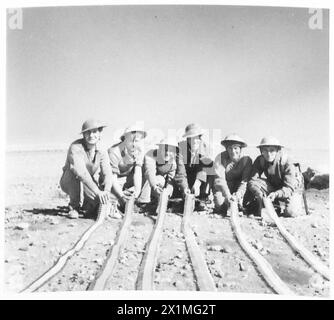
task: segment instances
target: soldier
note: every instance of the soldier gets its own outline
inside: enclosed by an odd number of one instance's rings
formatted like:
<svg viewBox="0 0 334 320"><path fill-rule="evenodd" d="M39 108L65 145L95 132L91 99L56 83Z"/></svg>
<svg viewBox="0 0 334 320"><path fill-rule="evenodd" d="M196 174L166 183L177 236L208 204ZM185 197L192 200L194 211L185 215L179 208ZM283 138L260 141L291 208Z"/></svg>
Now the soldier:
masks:
<svg viewBox="0 0 334 320"><path fill-rule="evenodd" d="M126 202L133 193L140 203L141 199L140 194L144 183L142 165L143 167L144 155L144 151L143 140L147 134L140 126L135 125L126 128L120 139L121 141L108 149L109 158L112 171L117 177L117 181L113 185L112 193L116 196L119 202L121 210L123 211Z"/></svg>
<svg viewBox="0 0 334 320"><path fill-rule="evenodd" d="M249 190L255 197L258 203L258 210L257 214L261 216L261 211L263 203L262 201L263 197L267 197L276 204L280 201L284 203L284 216L294 217L303 214L302 206L303 178L301 173L287 155L282 149L283 147L275 137L264 137L257 147L260 149L261 154L255 161L252 170L251 178L249 182ZM263 173L266 178L260 178Z"/></svg>
<svg viewBox="0 0 334 320"><path fill-rule="evenodd" d="M105 126L96 120L90 119L83 123L81 133L84 137L77 140L72 143L69 148L62 176L60 180L61 189L70 196L69 209L68 217L74 219L79 217L79 209L85 210L88 214L95 210L99 203L106 204L110 199L110 190L112 186L112 173L109 165L107 153L99 148L99 143L102 131Z"/></svg>
<svg viewBox="0 0 334 320"><path fill-rule="evenodd" d="M202 139L204 132L198 124L189 124L185 129L185 133L183 136L186 140L180 142L179 145L180 152L186 171L188 184L192 192L197 199L195 209L199 211L203 211L207 210L206 202L210 193L213 180L213 174L210 175L210 169L212 169L213 163L209 156L207 144Z"/></svg>
<svg viewBox="0 0 334 320"><path fill-rule="evenodd" d="M225 147L226 151L218 154L215 160L214 165L216 177L214 183L214 197L215 211L221 214L226 215L232 201L237 201L240 210L246 202L245 196L248 182L251 173L252 165L251 157L242 155L242 149L246 147L247 145L242 138L235 134L230 134L220 143Z"/></svg>
<svg viewBox="0 0 334 320"><path fill-rule="evenodd" d="M185 168L181 158L178 153L178 145L175 139L170 138L168 139L163 139L158 145L158 149L151 150L145 155L144 162L145 174L147 181L143 188L143 193L145 193L145 197L149 198L152 196L154 202L156 202L160 194L164 188L167 188L170 196L178 191L184 196L185 194L190 192L187 181Z"/></svg>

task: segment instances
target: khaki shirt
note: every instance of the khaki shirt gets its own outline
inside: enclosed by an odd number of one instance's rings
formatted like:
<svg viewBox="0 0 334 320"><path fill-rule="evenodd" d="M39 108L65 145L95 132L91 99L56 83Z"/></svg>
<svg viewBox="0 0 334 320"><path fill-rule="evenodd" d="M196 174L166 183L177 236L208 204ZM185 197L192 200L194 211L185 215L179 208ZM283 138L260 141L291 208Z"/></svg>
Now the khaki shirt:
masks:
<svg viewBox="0 0 334 320"><path fill-rule="evenodd" d="M275 188L277 188L277 194L278 198L287 198L291 196L298 186L299 182L297 178L298 173L295 166L291 160L284 152L280 151L277 155L275 159L272 163L267 162L262 155L258 156L255 161L252 170L251 179L253 180L261 177L262 173L264 174L270 184Z"/></svg>
<svg viewBox="0 0 334 320"><path fill-rule="evenodd" d="M156 176L159 175L164 176L167 180L167 184L174 184L174 182L179 186L182 191L186 190L188 187L186 172L182 159L178 154L172 161L164 162L161 156L156 149L152 149L146 154L144 158L144 163L145 175L149 182L152 188L157 184Z"/></svg>
<svg viewBox="0 0 334 320"><path fill-rule="evenodd" d="M87 185L90 189L96 193L99 191L96 181L98 180L98 175L100 175L103 181L106 190L110 191L112 184L111 178L112 174L108 160L108 156L106 151L100 150L98 144L95 148L91 154L85 144L84 139L78 139L71 144L68 150L65 164L63 168L63 171L69 170L81 181Z"/></svg>
<svg viewBox="0 0 334 320"><path fill-rule="evenodd" d="M185 166L189 185L193 185L196 179L200 180L202 182L207 182L208 175L213 174L212 169L213 165L213 161L209 158L208 148L205 142L203 140L197 153L192 152L191 148L187 142L187 140L179 142L179 146L180 154L182 157L183 162Z"/></svg>
<svg viewBox="0 0 334 320"><path fill-rule="evenodd" d="M215 160L214 165L216 177L216 182L222 187L226 197L227 196L230 195L229 185L236 186L238 196L243 197L246 191L247 185L251 174L252 166L252 159L248 156L243 156L236 162L234 162L230 159L227 151L225 151L219 154L218 154Z"/></svg>
<svg viewBox="0 0 334 320"><path fill-rule="evenodd" d="M127 176L132 173L135 166L139 166L142 167L144 159L144 154L141 150L136 158L128 154L125 143L121 142L108 149L109 159L112 171L115 174L119 177L123 177Z"/></svg>

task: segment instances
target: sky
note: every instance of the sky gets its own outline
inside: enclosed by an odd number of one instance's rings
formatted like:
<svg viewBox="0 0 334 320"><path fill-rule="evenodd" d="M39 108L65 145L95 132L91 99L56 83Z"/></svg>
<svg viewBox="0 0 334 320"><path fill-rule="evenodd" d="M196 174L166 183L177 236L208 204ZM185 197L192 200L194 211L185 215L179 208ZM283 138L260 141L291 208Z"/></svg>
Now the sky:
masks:
<svg viewBox="0 0 334 320"><path fill-rule="evenodd" d="M110 144L114 142L125 127L137 122L143 123L146 130L160 129L164 133L175 130L182 132L188 123L197 123L207 130L210 140L214 135L218 140L233 132L237 133L251 145L257 145L263 136L274 135L286 146L292 149L329 149L329 54L329 32L328 11L323 10L323 26L321 30L309 28L310 15L308 8L283 8L216 6L161 6L123 6L32 8L23 9L23 27L20 31L7 28L7 146L21 146L66 145L78 138L82 123L89 118L97 118L109 125L104 132L104 141Z"/></svg>

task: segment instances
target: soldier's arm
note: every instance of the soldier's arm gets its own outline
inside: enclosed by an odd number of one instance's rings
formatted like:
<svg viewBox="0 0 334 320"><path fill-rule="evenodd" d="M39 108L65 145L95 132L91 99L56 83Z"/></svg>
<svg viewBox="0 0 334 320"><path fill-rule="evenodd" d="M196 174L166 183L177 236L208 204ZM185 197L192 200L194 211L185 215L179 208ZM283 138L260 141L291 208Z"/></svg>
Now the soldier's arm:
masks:
<svg viewBox="0 0 334 320"><path fill-rule="evenodd" d="M243 161L242 176L241 182L238 188L236 193L238 197L242 198L243 197L245 193L247 188L247 184L250 178L252 169L252 161L250 157L245 157L241 160Z"/></svg>
<svg viewBox="0 0 334 320"><path fill-rule="evenodd" d="M261 156L260 156L258 157L257 157L252 166L251 170L250 179L248 180L255 180L261 177L262 173L263 173L263 169L261 165Z"/></svg>
<svg viewBox="0 0 334 320"><path fill-rule="evenodd" d="M222 192L225 197L229 199L231 198L231 194L226 180L226 173L225 168L222 162L221 155L219 153L215 160L214 164L215 176L214 185L217 190Z"/></svg>
<svg viewBox="0 0 334 320"><path fill-rule="evenodd" d="M188 192L189 190L188 182L187 179L187 175L185 167L183 160L183 158L178 155L176 157L177 168L176 169L175 178L174 178L177 184L183 192Z"/></svg>
<svg viewBox="0 0 334 320"><path fill-rule="evenodd" d="M112 174L113 175L109 160L109 158L107 152L102 152L101 158L101 162L100 167L101 165L101 171L103 176L104 182L103 180L104 190L110 192L113 184Z"/></svg>
<svg viewBox="0 0 334 320"><path fill-rule="evenodd" d="M110 148L108 151L108 153L110 164L111 169L114 174L118 175L120 174L119 165L121 159L120 155L117 154L117 150Z"/></svg>
<svg viewBox="0 0 334 320"><path fill-rule="evenodd" d="M200 157L199 170L196 176L196 179L200 181L205 183L207 180L208 175L210 174L214 165L214 162L207 156L202 156Z"/></svg>
<svg viewBox="0 0 334 320"><path fill-rule="evenodd" d="M280 189L275 191L277 197L280 198L288 198L292 195L295 190L296 185L297 183L295 171L296 169L293 163L289 160L283 165L283 187Z"/></svg>
<svg viewBox="0 0 334 320"><path fill-rule="evenodd" d="M138 164L136 164L134 168L134 178L133 176L134 182L135 195L136 199L140 195L142 187L142 166Z"/></svg>
<svg viewBox="0 0 334 320"><path fill-rule="evenodd" d="M83 150L78 146L74 145L72 145L69 150L68 154L68 158L70 166L70 169L76 177L92 190L95 195L96 196L100 191L98 187L92 178L86 167L85 161L84 160L85 154Z"/></svg>
<svg viewBox="0 0 334 320"><path fill-rule="evenodd" d="M144 158L144 168L145 176L148 180L151 187L153 187L157 184L156 173L156 161L153 155L151 154L146 154Z"/></svg>

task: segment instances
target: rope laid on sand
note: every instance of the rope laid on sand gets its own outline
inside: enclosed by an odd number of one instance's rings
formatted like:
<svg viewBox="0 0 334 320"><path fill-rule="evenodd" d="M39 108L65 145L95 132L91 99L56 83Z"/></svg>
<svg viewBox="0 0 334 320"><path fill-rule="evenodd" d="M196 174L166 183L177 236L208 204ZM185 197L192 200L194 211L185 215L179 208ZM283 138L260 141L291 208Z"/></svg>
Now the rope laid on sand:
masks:
<svg viewBox="0 0 334 320"><path fill-rule="evenodd" d="M238 214L238 210L237 203L233 202L231 206L231 223L240 245L247 254L255 263L259 271L262 275L265 280L268 284L276 293L286 295L296 295L290 289L280 278L275 272L272 268L268 261L261 256L248 242L240 226Z"/></svg>
<svg viewBox="0 0 334 320"><path fill-rule="evenodd" d="M269 199L265 198L263 201L267 212L269 216L275 223L281 233L286 240L295 252L297 252L312 268L323 276L330 281L330 272L329 268L322 263L322 262L303 246L298 242L296 238L291 235L280 221L276 213L272 203Z"/></svg>
<svg viewBox="0 0 334 320"><path fill-rule="evenodd" d="M185 237L186 243L190 258L193 268L197 282L197 286L199 290L204 291L217 291L214 281L211 275L201 251L197 243L193 232L190 227L189 222L189 215L193 212L194 204L194 195L188 194L185 199L183 218L182 223L182 231Z"/></svg>
<svg viewBox="0 0 334 320"><path fill-rule="evenodd" d="M161 238L163 225L166 213L168 202L169 191L165 188L160 195L160 197L157 211L158 213L157 219L154 230L151 235L144 257L139 271L138 276L136 287L137 290L154 290L154 275L159 245Z"/></svg>
<svg viewBox="0 0 334 320"><path fill-rule="evenodd" d="M81 250L94 231L101 225L108 214L110 210L111 203L110 202L106 204L100 204L98 210L98 216L96 222L85 231L74 246L61 256L59 258L53 266L37 279L20 292L34 292L42 286L62 270L69 258L73 256L77 252Z"/></svg>
<svg viewBox="0 0 334 320"><path fill-rule="evenodd" d="M131 197L126 204L125 210L125 214L122 225L119 230L116 239L115 243L110 251L106 260L98 275L89 286L87 290L104 290L108 281L111 276L118 257L121 249L124 243L128 233L128 228L131 223L133 216L133 211L135 198Z"/></svg>

